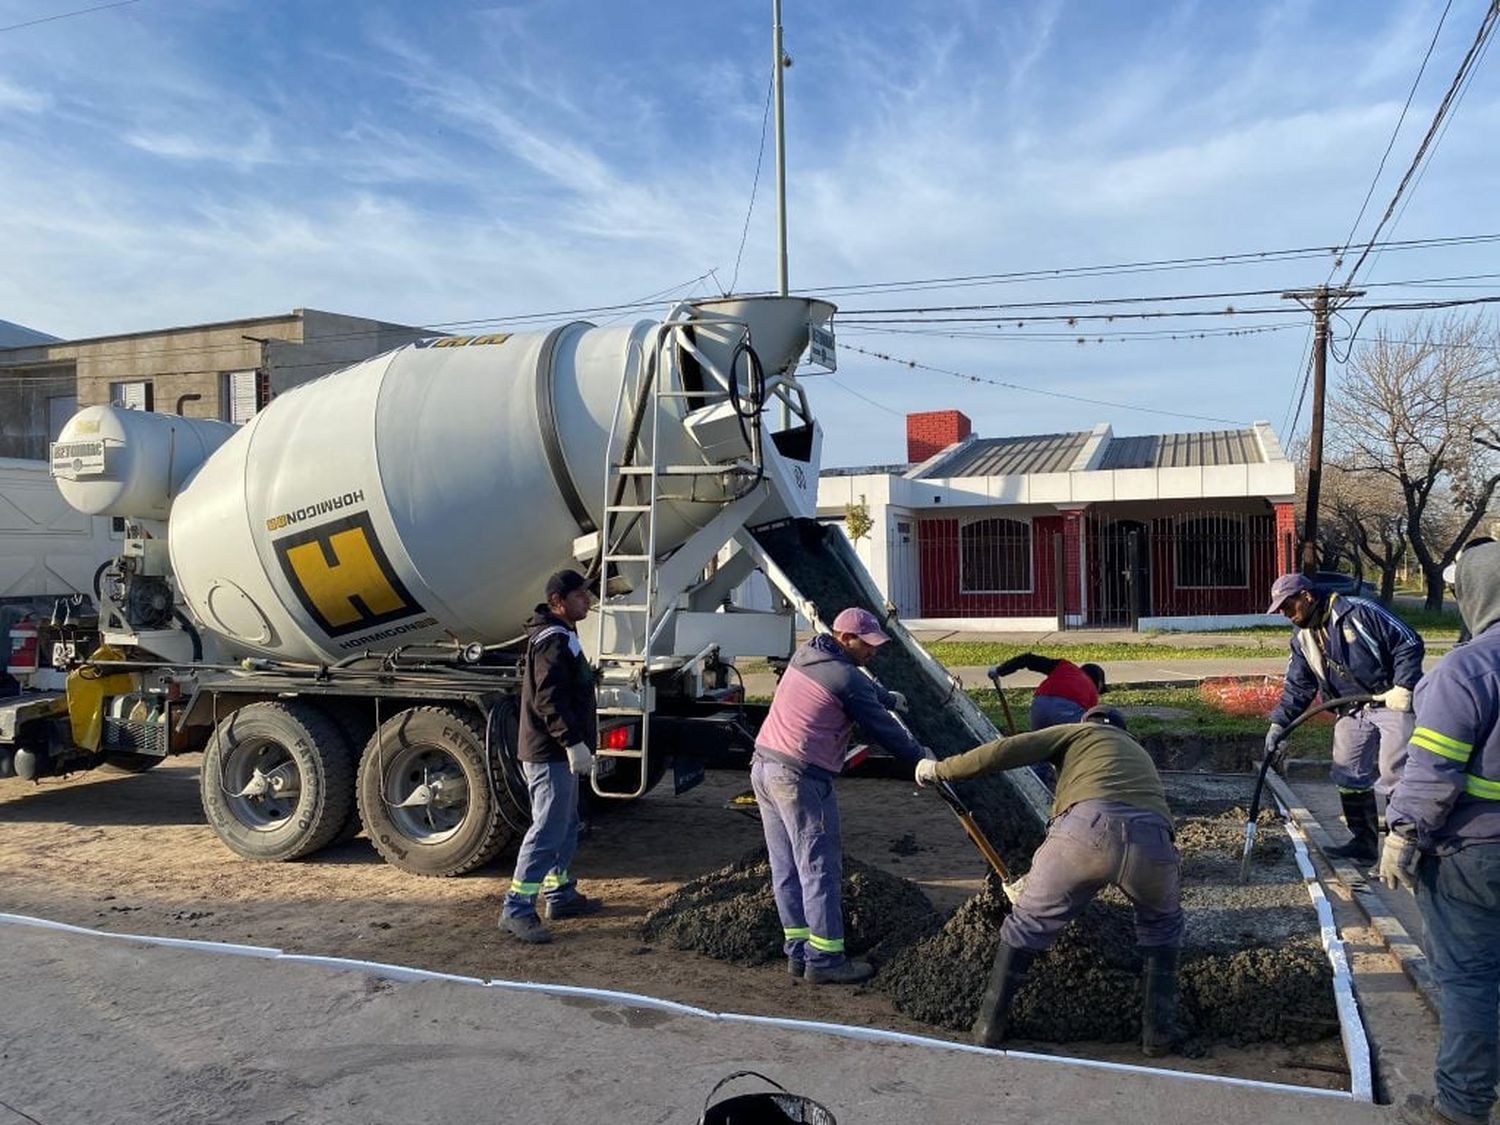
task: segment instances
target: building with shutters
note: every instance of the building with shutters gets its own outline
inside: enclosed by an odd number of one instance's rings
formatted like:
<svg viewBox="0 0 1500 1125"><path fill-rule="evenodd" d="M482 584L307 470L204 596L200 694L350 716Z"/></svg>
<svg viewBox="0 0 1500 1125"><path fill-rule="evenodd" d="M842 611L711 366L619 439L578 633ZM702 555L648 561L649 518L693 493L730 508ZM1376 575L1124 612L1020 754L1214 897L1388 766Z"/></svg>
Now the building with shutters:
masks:
<svg viewBox="0 0 1500 1125"><path fill-rule="evenodd" d="M42 339L0 349L0 458L46 459L49 444L69 417L84 405L114 402L133 408L244 422L278 393L358 361L435 334L431 330L309 309L281 315L73 340Z"/></svg>
<svg viewBox="0 0 1500 1125"><path fill-rule="evenodd" d="M854 547L901 618L937 627L1048 630L1063 627L1205 628L1261 622L1270 584L1278 573L1293 569L1295 474L1268 423L1257 422L1247 429L1116 437L1108 424L1066 433L985 438L972 434L970 420L956 409L907 415L908 464L824 470L819 484L819 519L845 525L848 508L862 505L871 527Z"/></svg>

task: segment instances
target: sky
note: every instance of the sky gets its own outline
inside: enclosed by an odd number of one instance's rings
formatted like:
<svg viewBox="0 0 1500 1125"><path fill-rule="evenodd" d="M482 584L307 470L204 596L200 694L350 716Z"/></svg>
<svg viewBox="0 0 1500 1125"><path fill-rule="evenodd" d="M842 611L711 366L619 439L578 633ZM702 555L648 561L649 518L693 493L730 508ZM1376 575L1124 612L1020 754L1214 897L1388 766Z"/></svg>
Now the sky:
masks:
<svg viewBox="0 0 1500 1125"><path fill-rule="evenodd" d="M906 411L959 408L982 436L1069 431L1109 422L1118 435L1223 428L1265 419L1287 440L1305 370L1310 317L1275 294L1134 308L1281 308L1176 321L1038 321L1076 308L984 312L1006 321L908 323L938 314L870 310L1282 290L1341 280L1391 198L1478 28L1489 0L1356 0L1166 3L1142 0L784 0L789 264L792 292L828 292L838 305L839 372L806 379L830 466L902 462ZM663 315L675 298L775 288L773 130L764 126L771 67L770 2L576 0L392 3L375 0L141 0L47 23L89 0L0 0L0 317L70 339L315 308L412 324L515 328L571 319L570 309L646 301L640 315ZM1383 238L1412 240L1500 233L1500 56L1483 58ZM1500 242L1379 251L1357 275L1381 300L1500 294ZM1329 252L1288 260L913 287L887 284L1341 245L1348 241L1372 181L1376 188L1340 271ZM1374 313L1360 332L1419 333L1410 313ZM1395 128L1441 17L1445 19L1400 131Z"/></svg>

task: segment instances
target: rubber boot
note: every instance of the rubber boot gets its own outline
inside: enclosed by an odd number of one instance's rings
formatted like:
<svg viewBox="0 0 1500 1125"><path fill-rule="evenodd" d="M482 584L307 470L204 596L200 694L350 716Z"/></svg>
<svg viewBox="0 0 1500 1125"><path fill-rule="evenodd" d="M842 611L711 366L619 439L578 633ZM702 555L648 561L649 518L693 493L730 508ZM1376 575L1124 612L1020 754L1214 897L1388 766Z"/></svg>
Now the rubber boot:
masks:
<svg viewBox="0 0 1500 1125"><path fill-rule="evenodd" d="M1375 793L1371 790L1340 793L1345 823L1352 834L1351 840L1345 844L1329 848L1324 854L1330 858L1349 859L1361 863L1374 862L1378 857L1378 815Z"/></svg>
<svg viewBox="0 0 1500 1125"><path fill-rule="evenodd" d="M1025 980L1029 967L1037 955L1035 951L1014 947L1002 941L999 945L987 988L981 1000L973 1032L974 1043L984 1047L996 1047L1006 1038L1009 1028L1010 1009Z"/></svg>
<svg viewBox="0 0 1500 1125"><path fill-rule="evenodd" d="M1143 946L1139 948L1142 959L1142 1050L1147 1057L1157 1057L1178 1051L1186 1038L1186 1032L1178 1020L1178 972L1181 950L1174 946Z"/></svg>

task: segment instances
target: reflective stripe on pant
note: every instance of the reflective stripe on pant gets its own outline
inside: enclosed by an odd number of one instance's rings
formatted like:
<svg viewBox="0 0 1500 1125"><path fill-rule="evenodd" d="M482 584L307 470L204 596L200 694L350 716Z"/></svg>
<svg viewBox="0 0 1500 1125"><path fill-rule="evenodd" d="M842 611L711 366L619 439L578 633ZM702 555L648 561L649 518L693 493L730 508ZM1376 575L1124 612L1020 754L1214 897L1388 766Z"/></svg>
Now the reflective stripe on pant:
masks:
<svg viewBox="0 0 1500 1125"><path fill-rule="evenodd" d="M1439 1106L1486 1121L1496 1100L1496 1085L1500 1078L1500 842L1472 845L1443 858L1424 857L1418 872L1417 900L1426 933L1426 951L1438 992L1440 1035L1434 1076Z"/></svg>
<svg viewBox="0 0 1500 1125"><path fill-rule="evenodd" d="M1168 822L1158 813L1113 801L1087 800L1076 804L1050 822L1046 839L1035 854L1021 897L1003 923L1000 938L1011 946L1040 952L1050 947L1062 929L1107 885L1117 885L1134 906L1138 944L1145 946L1175 946L1181 943L1184 924L1180 901L1180 863Z"/></svg>
<svg viewBox="0 0 1500 1125"><path fill-rule="evenodd" d="M786 954L817 967L832 967L845 961L841 905L842 855L838 809L832 779L813 778L781 763L756 756L750 775L757 799L772 872L773 891L784 932Z"/></svg>
<svg viewBox="0 0 1500 1125"><path fill-rule="evenodd" d="M578 810L578 780L566 761L540 763L524 762L520 764L527 781L530 799L531 823L520 846L513 878L501 913L507 917L523 917L535 913L535 896L543 890L549 899L564 900L576 893L568 869L576 851L579 825Z"/></svg>
<svg viewBox="0 0 1500 1125"><path fill-rule="evenodd" d="M1373 788L1382 799L1388 796L1399 779L1406 760L1407 746L1415 726L1415 714L1381 707L1362 707L1357 712L1337 718L1333 734L1331 781L1342 791L1366 791Z"/></svg>

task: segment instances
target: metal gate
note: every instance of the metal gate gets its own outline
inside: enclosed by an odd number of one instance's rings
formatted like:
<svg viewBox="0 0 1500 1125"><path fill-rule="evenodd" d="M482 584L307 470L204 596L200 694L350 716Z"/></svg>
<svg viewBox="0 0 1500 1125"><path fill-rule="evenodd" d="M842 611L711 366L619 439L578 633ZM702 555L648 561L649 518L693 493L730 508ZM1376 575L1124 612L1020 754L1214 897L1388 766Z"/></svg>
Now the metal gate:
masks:
<svg viewBox="0 0 1500 1125"><path fill-rule="evenodd" d="M1152 614L1151 547L1152 530L1149 524L1138 520L1101 518L1093 515L1088 524L1088 533L1092 546L1090 574L1089 624L1135 628L1139 618Z"/></svg>

